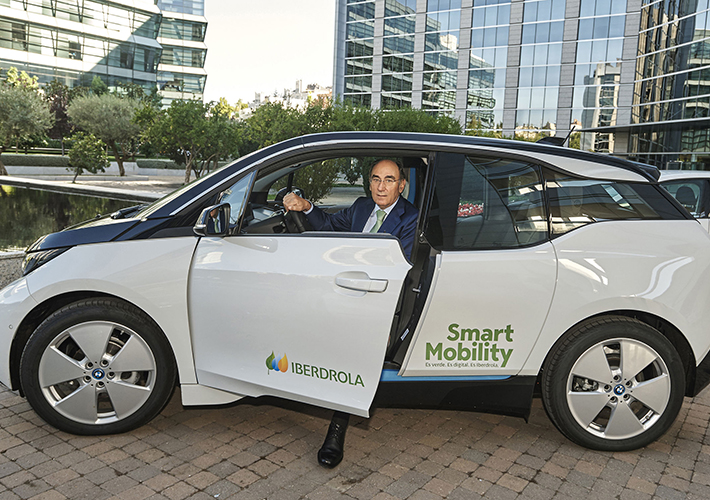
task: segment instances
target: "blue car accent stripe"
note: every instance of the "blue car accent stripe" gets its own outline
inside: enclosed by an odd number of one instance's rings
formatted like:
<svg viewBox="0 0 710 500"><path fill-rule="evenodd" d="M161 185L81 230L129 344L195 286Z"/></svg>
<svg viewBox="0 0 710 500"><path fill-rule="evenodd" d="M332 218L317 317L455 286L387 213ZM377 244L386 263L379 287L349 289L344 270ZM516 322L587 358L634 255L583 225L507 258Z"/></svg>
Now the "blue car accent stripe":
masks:
<svg viewBox="0 0 710 500"><path fill-rule="evenodd" d="M505 380L510 378L510 376L430 376L420 376L404 377L397 375L398 370L386 370L388 369L382 371L380 381L385 382L407 382L430 381L492 381Z"/></svg>

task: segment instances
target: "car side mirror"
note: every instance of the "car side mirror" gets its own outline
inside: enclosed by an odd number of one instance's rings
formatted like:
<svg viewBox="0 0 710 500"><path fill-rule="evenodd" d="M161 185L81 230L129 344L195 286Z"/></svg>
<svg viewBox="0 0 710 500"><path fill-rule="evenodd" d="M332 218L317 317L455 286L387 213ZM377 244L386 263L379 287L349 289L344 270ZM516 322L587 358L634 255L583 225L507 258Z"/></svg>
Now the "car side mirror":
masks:
<svg viewBox="0 0 710 500"><path fill-rule="evenodd" d="M231 208L229 203L221 204L209 207L203 210L197 222L193 228L194 233L199 236L228 236L230 229L229 225Z"/></svg>

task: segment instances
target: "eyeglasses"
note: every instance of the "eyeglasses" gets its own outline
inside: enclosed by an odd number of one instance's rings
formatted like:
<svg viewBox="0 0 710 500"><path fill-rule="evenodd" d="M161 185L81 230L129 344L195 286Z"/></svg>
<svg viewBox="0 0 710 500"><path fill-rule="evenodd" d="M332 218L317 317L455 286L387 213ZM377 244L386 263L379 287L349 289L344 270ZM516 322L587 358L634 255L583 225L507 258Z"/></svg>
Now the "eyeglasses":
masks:
<svg viewBox="0 0 710 500"><path fill-rule="evenodd" d="M384 178L386 179L381 179L378 177L371 177L369 182L373 185L377 185L378 186L383 183L384 183L387 188L391 187L396 183L400 181L402 179L395 179L390 177Z"/></svg>

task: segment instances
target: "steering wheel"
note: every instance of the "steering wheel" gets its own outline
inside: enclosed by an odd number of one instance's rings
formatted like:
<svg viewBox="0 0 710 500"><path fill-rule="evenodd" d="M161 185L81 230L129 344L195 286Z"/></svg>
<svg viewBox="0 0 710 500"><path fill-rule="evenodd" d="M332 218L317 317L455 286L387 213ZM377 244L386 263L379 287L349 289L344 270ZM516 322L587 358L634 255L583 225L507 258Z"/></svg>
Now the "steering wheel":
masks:
<svg viewBox="0 0 710 500"><path fill-rule="evenodd" d="M306 216L303 212L297 211L289 211L284 214L284 219L289 233L301 233L313 228L308 221Z"/></svg>

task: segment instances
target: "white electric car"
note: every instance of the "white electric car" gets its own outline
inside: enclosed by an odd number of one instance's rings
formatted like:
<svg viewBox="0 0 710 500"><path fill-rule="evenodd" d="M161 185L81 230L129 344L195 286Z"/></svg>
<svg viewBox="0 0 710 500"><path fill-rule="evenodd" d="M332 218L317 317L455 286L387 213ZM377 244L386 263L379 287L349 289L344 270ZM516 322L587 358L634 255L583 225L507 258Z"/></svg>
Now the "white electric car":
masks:
<svg viewBox="0 0 710 500"><path fill-rule="evenodd" d="M551 146L457 136L398 133L351 132L303 136L258 151L148 206L126 209L41 238L28 250L22 278L0 291L0 382L24 395L41 418L66 432L81 434L117 433L145 424L163 408L177 382L184 405L222 404L246 397L274 396L366 416L374 406L466 409L528 417L533 395L539 393L550 418L563 434L580 445L603 450L626 450L646 445L664 433L677 416L684 397L695 395L710 382L710 307L710 236L658 183L658 170L614 158ZM326 197L322 179L335 179L342 168L364 169L383 156L401 162L409 182L403 194L420 210L412 258L405 257L399 241L388 234L313 232L302 214L284 213L279 199L299 186L313 202ZM347 206L365 190L337 188L322 205L327 211Z"/></svg>
<svg viewBox="0 0 710 500"><path fill-rule="evenodd" d="M691 213L706 230L710 232L710 171L684 170L685 171L671 170L663 170L661 174L659 181L663 187L667 189L678 201L687 210Z"/></svg>

